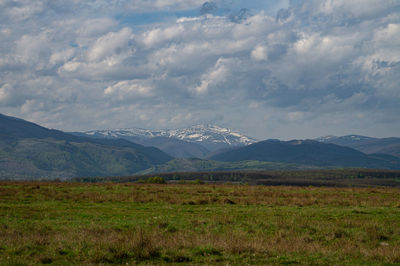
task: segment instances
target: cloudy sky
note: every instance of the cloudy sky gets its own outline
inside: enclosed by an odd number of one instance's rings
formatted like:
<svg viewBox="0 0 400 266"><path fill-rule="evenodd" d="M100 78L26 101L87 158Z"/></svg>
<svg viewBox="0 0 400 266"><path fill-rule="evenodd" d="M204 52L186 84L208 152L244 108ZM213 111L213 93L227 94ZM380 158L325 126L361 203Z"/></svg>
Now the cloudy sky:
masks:
<svg viewBox="0 0 400 266"><path fill-rule="evenodd" d="M293 1L219 0L206 2L202 0L0 0L0 113L20 117L48 127L69 131L137 127L157 129L186 127L196 124L211 123L235 129L259 139L276 138L284 139L316 137L326 135L360 134L380 137L395 136L400 137L400 0L297 0Z"/></svg>

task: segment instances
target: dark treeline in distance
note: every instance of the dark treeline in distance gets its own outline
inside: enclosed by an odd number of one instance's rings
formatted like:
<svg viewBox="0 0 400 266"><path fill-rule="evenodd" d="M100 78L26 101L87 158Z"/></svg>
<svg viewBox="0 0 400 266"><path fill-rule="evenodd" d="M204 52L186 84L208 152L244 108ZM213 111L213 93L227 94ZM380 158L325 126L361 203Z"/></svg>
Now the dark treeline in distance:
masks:
<svg viewBox="0 0 400 266"><path fill-rule="evenodd" d="M186 172L164 173L157 173L156 175L163 178L170 183L182 182L190 180L199 180L210 183L224 183L228 182L255 185L280 185L311 186L356 187L384 186L400 187L400 171L396 170L357 169L334 169L330 170L310 170L288 171L227 171L205 172ZM153 174L142 175L113 177L81 178L72 179L75 181L86 182L136 182L147 179L155 175Z"/></svg>

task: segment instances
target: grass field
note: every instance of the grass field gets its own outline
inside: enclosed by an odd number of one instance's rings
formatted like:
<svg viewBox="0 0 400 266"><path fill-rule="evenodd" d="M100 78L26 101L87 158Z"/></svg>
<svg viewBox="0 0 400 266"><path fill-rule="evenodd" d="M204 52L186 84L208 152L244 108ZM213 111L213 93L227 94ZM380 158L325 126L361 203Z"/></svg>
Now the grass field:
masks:
<svg viewBox="0 0 400 266"><path fill-rule="evenodd" d="M240 185L162 185L98 183L94 184L76 183L2 182L0 186L0 265L67 264L160 264L164 263L203 264L324 264L379 264L390 265L400 264L400 188L335 188L254 186Z"/></svg>

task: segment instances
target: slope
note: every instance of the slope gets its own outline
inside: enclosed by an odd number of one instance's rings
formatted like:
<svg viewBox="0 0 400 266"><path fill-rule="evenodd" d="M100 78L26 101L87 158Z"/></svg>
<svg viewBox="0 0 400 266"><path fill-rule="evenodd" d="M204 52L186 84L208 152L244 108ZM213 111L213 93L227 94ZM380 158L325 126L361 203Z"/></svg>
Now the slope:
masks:
<svg viewBox="0 0 400 266"><path fill-rule="evenodd" d="M356 150L346 147L339 146L334 144L326 144L311 140L297 140L289 141L267 140L244 147L229 151L220 153L209 158L218 161L232 162L252 160L263 161L292 163L296 164L320 166L351 167L383 168L394 169L400 169L400 160L392 156L389 159L384 156L370 156Z"/></svg>
<svg viewBox="0 0 400 266"><path fill-rule="evenodd" d="M164 163L172 159L172 157L153 147L146 147L123 140L92 139L70 135L61 131L48 129L30 122L0 114L0 179L17 179L56 178L64 178L86 176L123 175L132 174L155 165Z"/></svg>
<svg viewBox="0 0 400 266"><path fill-rule="evenodd" d="M191 127L179 129L151 130L147 129L135 128L108 130L94 130L81 133L73 133L76 134L85 135L99 138L123 138L138 143L147 143L155 138L162 138L166 141L168 140L184 141L182 142L171 142L167 145L176 144L175 149L188 147L187 143L196 144L191 146L190 149L195 149L201 145L207 150L212 152L224 148L243 146L245 146L256 142L256 140L241 134L230 129L221 127L214 125L197 125ZM205 149L196 151L200 154L203 153ZM196 156L188 156L191 157L198 157ZM182 143L181 147L178 146Z"/></svg>
<svg viewBox="0 0 400 266"><path fill-rule="evenodd" d="M330 143L343 146L350 147L354 149L358 150L367 154L373 154L378 153L383 154L387 154L395 156L400 157L400 138L390 137L392 138L375 138L363 136L355 135L348 135L346 136L337 137L333 136L323 137L316 139L317 140L324 143Z"/></svg>
<svg viewBox="0 0 400 266"><path fill-rule="evenodd" d="M206 148L199 144L185 141L173 138L163 137L153 136L155 137L145 137L132 134L132 131L118 130L113 131L91 131L91 134L77 132L71 133L77 136L83 136L92 138L103 139L124 139L129 141L135 143L148 147L155 147L161 150L167 154L175 158L203 158L207 156L210 152Z"/></svg>

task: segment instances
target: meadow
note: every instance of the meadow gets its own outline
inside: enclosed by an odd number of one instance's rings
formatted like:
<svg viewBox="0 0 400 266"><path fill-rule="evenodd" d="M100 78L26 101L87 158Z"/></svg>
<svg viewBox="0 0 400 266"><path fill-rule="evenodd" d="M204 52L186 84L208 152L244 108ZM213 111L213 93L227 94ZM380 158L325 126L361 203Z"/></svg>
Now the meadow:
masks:
<svg viewBox="0 0 400 266"><path fill-rule="evenodd" d="M147 184L125 183L31 182L0 182L0 265L71 264L98 265L115 264L231 264L235 265L250 264L313 264L320 265L337 264L400 265L400 188L342 188L206 184Z"/></svg>

